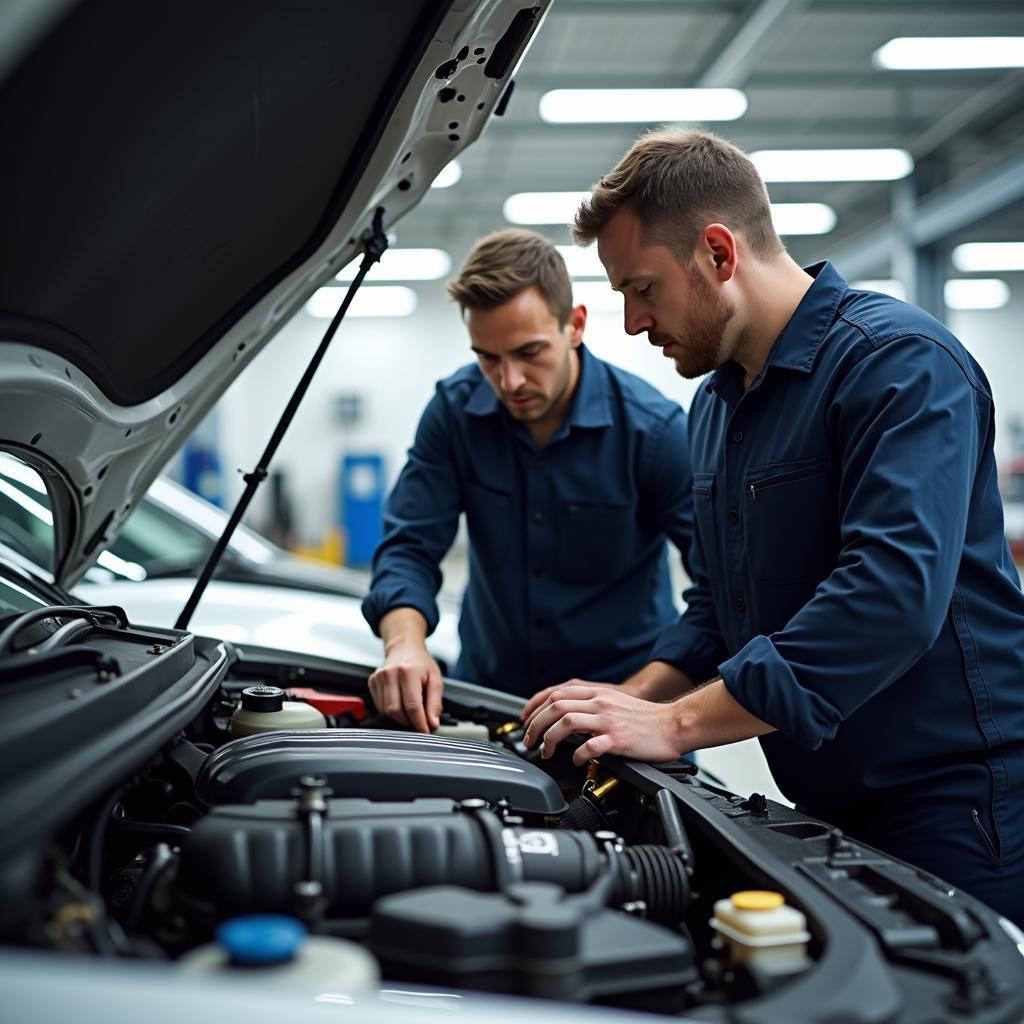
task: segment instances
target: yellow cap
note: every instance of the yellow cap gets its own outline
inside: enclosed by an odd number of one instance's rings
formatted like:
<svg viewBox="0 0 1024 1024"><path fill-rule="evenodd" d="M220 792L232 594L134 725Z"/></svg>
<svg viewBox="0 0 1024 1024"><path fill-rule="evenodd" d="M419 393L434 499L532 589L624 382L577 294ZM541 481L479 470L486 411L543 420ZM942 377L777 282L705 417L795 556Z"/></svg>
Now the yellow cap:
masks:
<svg viewBox="0 0 1024 1024"><path fill-rule="evenodd" d="M777 892L752 890L750 891L743 891L732 894L731 901L735 909L743 911L763 911L772 910L784 905L784 897Z"/></svg>

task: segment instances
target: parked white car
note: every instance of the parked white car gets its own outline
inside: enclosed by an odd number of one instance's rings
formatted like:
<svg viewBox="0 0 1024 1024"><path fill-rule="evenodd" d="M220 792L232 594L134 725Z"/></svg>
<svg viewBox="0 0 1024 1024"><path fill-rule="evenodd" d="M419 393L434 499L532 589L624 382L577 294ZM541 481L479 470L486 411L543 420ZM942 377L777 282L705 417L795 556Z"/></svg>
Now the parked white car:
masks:
<svg viewBox="0 0 1024 1024"><path fill-rule="evenodd" d="M245 526L238 527L191 621L195 631L236 643L254 644L334 658L351 663L374 664L382 655L381 641L372 634L359 609L371 577L363 571L302 561ZM145 625L172 626L186 602L205 561L228 520L228 514L168 478L157 477L111 546L101 551L73 592L87 603L123 606L132 621ZM0 542L45 571L53 545L53 520L46 489L38 473L20 461L0 452ZM428 645L445 672L458 658L458 602L442 598L440 622Z"/></svg>

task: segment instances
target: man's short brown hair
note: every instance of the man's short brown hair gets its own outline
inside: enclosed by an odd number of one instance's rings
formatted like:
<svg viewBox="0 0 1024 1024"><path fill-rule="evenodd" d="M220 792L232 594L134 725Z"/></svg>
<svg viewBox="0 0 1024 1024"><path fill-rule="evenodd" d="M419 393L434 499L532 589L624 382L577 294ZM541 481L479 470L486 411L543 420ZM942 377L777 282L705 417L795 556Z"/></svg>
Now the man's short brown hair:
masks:
<svg viewBox="0 0 1024 1024"><path fill-rule="evenodd" d="M551 241L535 232L523 229L511 228L493 233L479 240L468 255L457 276L447 286L449 296L460 305L461 310L494 308L510 300L526 288L536 287L562 328L567 321L573 304L571 282L564 261Z"/></svg>
<svg viewBox="0 0 1024 1024"><path fill-rule="evenodd" d="M571 229L576 243L589 246L616 211L627 207L637 215L650 241L668 246L685 265L689 263L701 232L709 223L721 223L744 238L756 257L767 262L784 250L773 224L767 190L752 162L740 149L710 132L691 129L663 128L649 132L637 140L613 170L593 187L591 196L580 205Z"/></svg>

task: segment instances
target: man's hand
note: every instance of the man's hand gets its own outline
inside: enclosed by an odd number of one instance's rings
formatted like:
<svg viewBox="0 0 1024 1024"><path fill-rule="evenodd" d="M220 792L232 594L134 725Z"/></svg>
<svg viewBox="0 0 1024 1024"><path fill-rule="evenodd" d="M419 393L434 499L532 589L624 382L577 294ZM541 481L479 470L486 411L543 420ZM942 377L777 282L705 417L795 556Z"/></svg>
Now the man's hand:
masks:
<svg viewBox="0 0 1024 1024"><path fill-rule="evenodd" d="M656 703L633 696L616 685L574 682L543 691L531 700L531 704L546 696L529 717L524 742L528 748L542 743L542 758L550 757L558 743L574 732L592 736L574 752L575 765L582 765L592 758L611 753L655 763L675 760L681 753L677 703Z"/></svg>
<svg viewBox="0 0 1024 1024"><path fill-rule="evenodd" d="M438 728L442 706L443 683L438 665L425 649L420 650L395 650L387 656L385 663L369 677L369 689L377 710L401 724L418 732L426 733Z"/></svg>
<svg viewBox="0 0 1024 1024"><path fill-rule="evenodd" d="M546 704L555 690L563 690L567 687L585 686L597 689L612 689L624 692L630 692L628 684L611 684L599 682L593 682L577 679L573 679L564 683L550 686L536 693L527 703L520 717L523 722L528 722L539 708Z"/></svg>
<svg viewBox="0 0 1024 1024"><path fill-rule="evenodd" d="M554 691L569 686L611 687L617 691L650 701L672 701L693 688L693 682L684 672L665 662L656 661L650 663L621 684L609 684L576 679L541 690L530 699L520 718L526 723L538 709L546 702Z"/></svg>
<svg viewBox="0 0 1024 1024"><path fill-rule="evenodd" d="M418 732L427 733L438 727L442 708L443 684L439 667L425 647L426 619L415 609L400 607L390 611L381 619L380 630L385 642L385 663L368 678L369 689L377 710L401 724Z"/></svg>

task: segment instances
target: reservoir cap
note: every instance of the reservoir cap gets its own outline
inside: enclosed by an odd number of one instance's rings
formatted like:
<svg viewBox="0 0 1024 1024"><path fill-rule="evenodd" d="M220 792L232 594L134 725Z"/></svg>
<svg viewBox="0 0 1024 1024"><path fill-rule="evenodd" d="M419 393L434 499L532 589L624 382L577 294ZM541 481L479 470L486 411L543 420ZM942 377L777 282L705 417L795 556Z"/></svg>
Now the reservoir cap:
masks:
<svg viewBox="0 0 1024 1024"><path fill-rule="evenodd" d="M278 964L292 960L301 948L307 933L305 926L295 918L283 915L247 915L228 919L217 928L215 935L217 941L228 955L232 966L260 966Z"/></svg>
<svg viewBox="0 0 1024 1024"><path fill-rule="evenodd" d="M278 712L283 709L284 697L284 690L276 686L262 685L256 685L243 689L242 694L242 708L247 711L262 712Z"/></svg>
<svg viewBox="0 0 1024 1024"><path fill-rule="evenodd" d="M742 891L732 894L731 901L735 909L743 911L761 911L774 910L784 905L784 897L777 892L767 891L750 890Z"/></svg>

